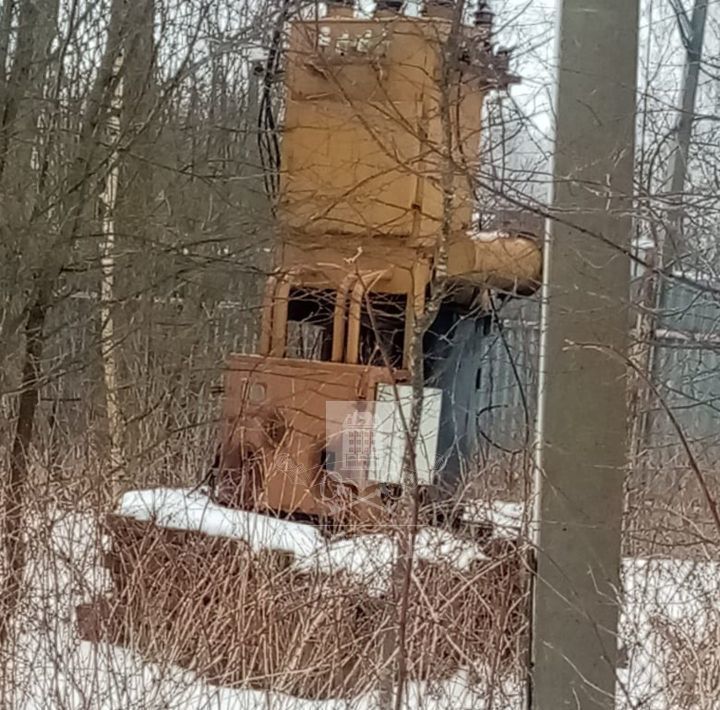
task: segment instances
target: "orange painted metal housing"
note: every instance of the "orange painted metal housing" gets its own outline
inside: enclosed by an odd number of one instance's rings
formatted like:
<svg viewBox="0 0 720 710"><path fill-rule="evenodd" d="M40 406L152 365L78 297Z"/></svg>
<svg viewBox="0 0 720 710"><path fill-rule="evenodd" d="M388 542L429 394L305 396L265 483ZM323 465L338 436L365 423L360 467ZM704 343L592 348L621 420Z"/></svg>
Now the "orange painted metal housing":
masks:
<svg viewBox="0 0 720 710"><path fill-rule="evenodd" d="M453 233L464 233L469 226L475 202L469 177L477 167L483 101L488 91L505 86L511 80L498 56L494 54L483 31L469 26L461 29L465 58L455 67L445 66L446 44L453 23L441 18L416 18L394 14L369 19L330 17L317 21L294 22L291 27L288 52L282 158L281 218L286 231L298 230L307 238L332 234L394 236L409 240L412 247L435 245L443 220L449 218ZM455 197L451 215L446 216L440 175L449 168L453 171L452 181ZM443 120L451 122L452 144L449 157Z"/></svg>
<svg viewBox="0 0 720 710"><path fill-rule="evenodd" d="M342 515L360 520L370 520L380 509L376 484L363 478L342 482L328 474L326 463L326 431L341 428L344 410L325 407L328 402L374 401L376 384L407 381L407 372L400 371L390 372L387 368L352 364L289 359L248 355L232 355L227 363L223 417L222 450L216 496L219 502L236 507L324 517L339 517L338 502L350 500Z"/></svg>
<svg viewBox="0 0 720 710"><path fill-rule="evenodd" d="M282 357L285 310L291 288L340 290L356 309L361 291L402 296L406 304L406 346L402 365L409 368L408 351L415 317L424 311L428 285L439 272L451 279L450 291L497 289L510 294L530 294L539 286L542 262L539 241L511 230L472 236L472 214L476 203L472 179L478 169L483 100L489 91L505 87L515 79L508 74L504 55L494 53L486 27L460 27L461 60L448 65L446 44L453 23L443 17L414 18L386 11L371 19L352 18L342 9L330 9L336 16L292 23L289 34L278 219L278 243L275 256L276 281L270 285L275 306L271 314L266 309L262 352ZM346 360L344 346L336 340L333 361ZM454 197L450 206L443 199L448 177ZM347 362L357 362L354 343L349 343ZM350 313L347 326L352 336L357 322Z"/></svg>
<svg viewBox="0 0 720 710"><path fill-rule="evenodd" d="M407 381L412 367L411 348L432 282L445 281L446 299L459 301L477 320L477 306L492 289L509 294L531 294L540 282L542 259L538 240L513 230L472 235L475 200L472 177L478 169L482 105L487 92L510 84L505 55L493 51L487 27L460 27L461 58L448 66L446 44L453 23L442 17L414 18L386 11L369 20L348 17L347 9L332 7L333 17L291 22L287 53L277 238L274 269L267 282L263 308L259 356L232 356L228 364L218 497L231 505L318 516L335 515L343 484L328 475L326 434L328 401L374 400L376 384ZM319 331L318 347L312 356L292 349L290 328L309 325ZM351 483L353 506L372 498L376 483L359 480ZM372 315L387 304L393 310L380 325ZM450 206L445 199L448 183L454 193ZM354 513L368 518L367 509Z"/></svg>

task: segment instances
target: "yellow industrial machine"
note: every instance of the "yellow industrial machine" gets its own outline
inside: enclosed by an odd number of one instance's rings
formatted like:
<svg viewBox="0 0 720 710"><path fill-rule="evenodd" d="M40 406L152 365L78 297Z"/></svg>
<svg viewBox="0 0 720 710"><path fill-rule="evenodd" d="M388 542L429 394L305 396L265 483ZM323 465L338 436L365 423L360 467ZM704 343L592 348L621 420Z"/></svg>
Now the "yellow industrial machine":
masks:
<svg viewBox="0 0 720 710"><path fill-rule="evenodd" d="M367 520L383 489L403 482L397 471L367 470L348 475L337 462L327 431L338 427L328 403L343 401L375 402L409 381L412 368L411 345L420 339L425 349L424 374L429 399L438 392L443 400L429 421L431 459L417 477L420 484L433 485L440 478L457 477L458 457L468 454L474 420L468 411L463 421L456 415L460 397L472 408L466 389L478 366L471 358L486 318L490 291L511 295L533 293L541 277L541 251L532 235L508 232L479 233L473 229L483 103L488 92L504 88L514 80L508 69L508 53L492 46L492 15L481 5L471 27L454 18L452 5L429 1L421 18L402 15L396 3L381 2L373 18L358 18L347 4L330 3L326 17L292 20L286 49L284 110L274 270L267 280L262 317L260 354L231 356L227 370L223 428L215 494L221 503L287 514L321 517L338 516L337 499L348 500L347 515ZM443 370L449 348L468 355L451 374ZM436 319L422 334L417 330L432 298ZM378 446L371 435L366 447Z"/></svg>
<svg viewBox="0 0 720 710"><path fill-rule="evenodd" d="M477 426L480 347L491 323L491 295L532 294L540 279L541 251L532 235L508 232L478 233L473 226L483 100L489 91L505 87L510 80L506 54L492 50L490 14L481 6L474 26L459 25L449 7L435 2L420 19L404 16L386 2L371 19L355 18L347 5L330 4L328 17L291 21L285 66L286 85L274 262L264 296L259 354L230 356L226 369L222 432L210 495L170 491L178 505L166 503L163 491L136 495L103 525L112 543L105 557L114 591L76 609L81 637L122 643L193 669L217 683L276 689L308 697L351 697L372 688L386 662L386 629L396 629L397 596L390 590L379 599L351 578L314 568L324 555L302 548L311 527L230 511L229 507L344 527L343 532L359 533L392 517L392 500L410 476L428 494L454 484L465 461L471 461ZM453 569L450 556L415 570L407 624L420 635L448 627L448 643L427 653L409 645L408 679L435 680L482 654L489 609L506 597L490 627L515 638L524 621L521 562L510 541L489 541L471 571ZM416 442L406 436L412 409L421 411ZM464 626L479 631L469 643L458 630ZM412 404L422 385L422 407ZM426 601L442 600L437 610Z"/></svg>

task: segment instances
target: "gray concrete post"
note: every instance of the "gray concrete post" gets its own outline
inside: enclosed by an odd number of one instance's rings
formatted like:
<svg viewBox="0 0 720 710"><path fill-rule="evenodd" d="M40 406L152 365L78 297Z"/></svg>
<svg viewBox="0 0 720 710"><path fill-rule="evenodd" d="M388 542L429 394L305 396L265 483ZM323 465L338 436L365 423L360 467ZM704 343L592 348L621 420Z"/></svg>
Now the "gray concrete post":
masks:
<svg viewBox="0 0 720 710"><path fill-rule="evenodd" d="M556 101L557 124L553 174L553 194L545 266L536 501L537 574L534 582L530 698L531 710L613 710L616 672L621 520L627 433L626 367L622 359L627 353L631 223L638 14L638 0L562 0L559 36L559 74Z"/></svg>

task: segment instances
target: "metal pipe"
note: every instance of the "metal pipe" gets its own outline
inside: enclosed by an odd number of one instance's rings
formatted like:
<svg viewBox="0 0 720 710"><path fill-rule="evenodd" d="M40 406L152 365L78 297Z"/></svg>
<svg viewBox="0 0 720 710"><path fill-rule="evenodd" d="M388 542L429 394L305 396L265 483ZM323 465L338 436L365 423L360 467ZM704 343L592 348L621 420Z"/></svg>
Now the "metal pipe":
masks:
<svg viewBox="0 0 720 710"><path fill-rule="evenodd" d="M343 279L336 299L333 319L332 350L331 361L336 362L341 362L343 355L345 343L346 321L346 306L348 294L357 276L353 273L346 275Z"/></svg>
<svg viewBox="0 0 720 710"><path fill-rule="evenodd" d="M286 274L281 277L280 282L276 290L273 308L272 339L270 355L274 357L283 357L286 350L287 321L288 311L289 294L291 286L291 274Z"/></svg>
<svg viewBox="0 0 720 710"><path fill-rule="evenodd" d="M357 364L359 361L359 348L362 302L366 293L371 290L380 279L391 271L391 269L385 269L357 275L357 282L352 290L352 294L349 317L346 357L346 362L352 364Z"/></svg>
<svg viewBox="0 0 720 710"><path fill-rule="evenodd" d="M509 292L528 294L538 289L542 274L542 249L538 240L528 236L502 232L489 232L472 239L468 238L450 244L448 248L448 277L453 278Z"/></svg>
<svg viewBox="0 0 720 710"><path fill-rule="evenodd" d="M273 314L273 304L275 292L277 285L277 278L274 274L267 278L263 297L262 310L262 317L259 350L261 355L267 356L270 352Z"/></svg>
<svg viewBox="0 0 720 710"><path fill-rule="evenodd" d="M362 279L358 278L352 290L352 294L348 320L348 330L346 350L346 362L352 364L357 364L359 360L359 346L362 302L364 291L364 285Z"/></svg>

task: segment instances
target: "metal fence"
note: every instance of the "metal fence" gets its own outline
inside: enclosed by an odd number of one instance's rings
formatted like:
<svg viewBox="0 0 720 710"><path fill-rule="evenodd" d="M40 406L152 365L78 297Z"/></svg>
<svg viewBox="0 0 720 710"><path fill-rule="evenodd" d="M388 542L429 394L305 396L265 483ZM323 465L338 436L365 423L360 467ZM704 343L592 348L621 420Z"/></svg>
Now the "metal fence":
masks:
<svg viewBox="0 0 720 710"><path fill-rule="evenodd" d="M699 461L712 462L720 455L720 291L702 282L684 280L674 280L668 285L656 334L652 378L659 396L651 398L647 439L642 446L655 462L671 461L683 454L677 428L681 430ZM483 365L484 376L482 383L486 404L478 415L478 424L487 443L487 456L491 455L493 447L500 451L519 449L532 434L537 408L537 394L540 304L538 298L513 305L503 314L499 328L489 338ZM667 409L671 411L678 426L671 421Z"/></svg>
<svg viewBox="0 0 720 710"><path fill-rule="evenodd" d="M204 420L211 431L222 364L229 351L255 352L259 311L248 309L248 302L227 302L208 308L179 303L127 304L117 306L118 329L123 401L140 441L166 436L186 436ZM703 285L674 282L667 294L657 333L653 378L661 398L671 410L699 460L712 463L720 454L720 293ZM534 434L537 404L540 303L536 298L509 303L501 312L500 323L486 337L479 366L482 403L476 416L482 457L486 461L527 450ZM55 313L46 371L56 373L43 396L43 415L57 427L64 419L68 436L80 442L87 430L103 417L97 304L93 300L71 299ZM677 431L658 398L651 403L645 448L655 460L670 461L682 451ZM0 420L10 422L14 412L6 411Z"/></svg>

